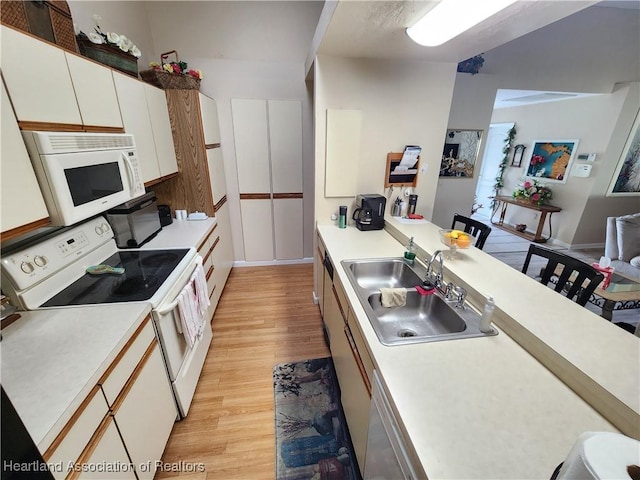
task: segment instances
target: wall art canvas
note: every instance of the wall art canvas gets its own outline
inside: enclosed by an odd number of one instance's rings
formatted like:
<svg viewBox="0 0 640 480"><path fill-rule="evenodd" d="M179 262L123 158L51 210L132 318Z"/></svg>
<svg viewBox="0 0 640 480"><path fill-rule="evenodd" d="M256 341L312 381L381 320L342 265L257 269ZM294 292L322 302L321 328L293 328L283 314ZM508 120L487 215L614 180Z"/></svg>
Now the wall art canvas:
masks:
<svg viewBox="0 0 640 480"><path fill-rule="evenodd" d="M626 142L608 190L607 196L633 196L640 195L640 110L637 115L630 133Z"/></svg>
<svg viewBox="0 0 640 480"><path fill-rule="evenodd" d="M576 154L578 144L578 140L534 140L531 153L525 172L525 176L542 179L552 182L566 183L567 178L574 158Z"/></svg>
<svg viewBox="0 0 640 480"><path fill-rule="evenodd" d="M483 130L448 130L444 145L439 177L464 177L469 178L473 177L474 169L480 147Z"/></svg>

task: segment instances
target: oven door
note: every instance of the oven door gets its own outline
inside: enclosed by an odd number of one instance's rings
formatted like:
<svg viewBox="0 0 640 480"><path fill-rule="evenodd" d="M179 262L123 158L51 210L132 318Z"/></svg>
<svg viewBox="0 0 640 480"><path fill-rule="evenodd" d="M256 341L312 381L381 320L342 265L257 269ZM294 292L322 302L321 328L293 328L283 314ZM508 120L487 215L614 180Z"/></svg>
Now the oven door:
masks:
<svg viewBox="0 0 640 480"><path fill-rule="evenodd" d="M187 415L212 338L211 325L209 319L205 317L202 335L190 349L181 329L177 303L178 296L191 277L197 265L194 260L171 289L165 301L161 302L152 312L156 331L158 336L181 419Z"/></svg>

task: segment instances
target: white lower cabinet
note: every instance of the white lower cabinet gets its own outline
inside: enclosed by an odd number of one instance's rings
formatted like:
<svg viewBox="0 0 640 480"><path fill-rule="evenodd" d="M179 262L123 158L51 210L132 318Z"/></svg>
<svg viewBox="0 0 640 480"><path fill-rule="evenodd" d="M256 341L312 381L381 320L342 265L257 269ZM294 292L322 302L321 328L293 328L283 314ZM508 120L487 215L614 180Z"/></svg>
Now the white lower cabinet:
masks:
<svg viewBox="0 0 640 480"><path fill-rule="evenodd" d="M279 199L277 198L273 200L275 245L275 258L278 260L299 259L304 257L303 250L303 238L301 234L301 226L303 223L303 198L285 198Z"/></svg>
<svg viewBox="0 0 640 480"><path fill-rule="evenodd" d="M177 412L165 369L160 348L155 341L154 347L142 361L132 377L134 379L132 385L120 402L113 408L115 420L132 462L136 468L138 479L153 479L155 472L155 463L160 460L175 421Z"/></svg>
<svg viewBox="0 0 640 480"><path fill-rule="evenodd" d="M240 204L241 208L242 228L244 243L244 255L246 261L272 261L274 257L273 225L272 218L272 203L270 199L241 199Z"/></svg>
<svg viewBox="0 0 640 480"><path fill-rule="evenodd" d="M55 479L79 478L120 479L152 479L155 473L156 462L160 461L177 415L177 409L162 356L150 316L148 316L122 349L58 436L42 456L48 464L61 464L61 468L51 469Z"/></svg>
<svg viewBox="0 0 640 480"><path fill-rule="evenodd" d="M358 463L362 467L364 463L366 451L371 397L370 385L350 328L347 322L351 314L339 280L334 272L333 285L325 284L324 299L324 319L329 335L331 352L340 387L342 404Z"/></svg>
<svg viewBox="0 0 640 480"><path fill-rule="evenodd" d="M84 465L88 468L81 470L77 478L82 479L101 479L118 480L122 479L127 480L136 478L135 470L124 447L123 443L112 416L107 414L94 437L94 440L88 445L83 454L83 459L77 464L80 466Z"/></svg>

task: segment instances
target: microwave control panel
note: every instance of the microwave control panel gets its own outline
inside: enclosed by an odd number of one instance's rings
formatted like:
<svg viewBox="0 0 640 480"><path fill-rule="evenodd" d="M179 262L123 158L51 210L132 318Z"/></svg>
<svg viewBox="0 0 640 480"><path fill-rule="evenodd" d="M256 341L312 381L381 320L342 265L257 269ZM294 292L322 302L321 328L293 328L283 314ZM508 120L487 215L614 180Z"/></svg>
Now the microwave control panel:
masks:
<svg viewBox="0 0 640 480"><path fill-rule="evenodd" d="M37 283L72 263L88 252L113 239L113 232L107 221L102 217L97 217L89 221L65 231L53 237L19 251L3 256L2 261L3 277L7 275L17 290L23 290Z"/></svg>

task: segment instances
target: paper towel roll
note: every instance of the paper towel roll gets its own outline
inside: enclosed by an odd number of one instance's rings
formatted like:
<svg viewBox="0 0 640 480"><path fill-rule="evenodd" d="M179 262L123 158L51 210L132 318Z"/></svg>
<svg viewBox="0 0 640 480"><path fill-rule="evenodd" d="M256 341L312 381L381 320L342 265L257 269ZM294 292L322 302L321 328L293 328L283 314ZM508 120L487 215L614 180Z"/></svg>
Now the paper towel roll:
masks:
<svg viewBox="0 0 640 480"><path fill-rule="evenodd" d="M557 476L557 480L587 480L624 479L629 478L627 471L627 465L640 465L640 442L624 435L607 432L586 432L579 437L572 448Z"/></svg>

